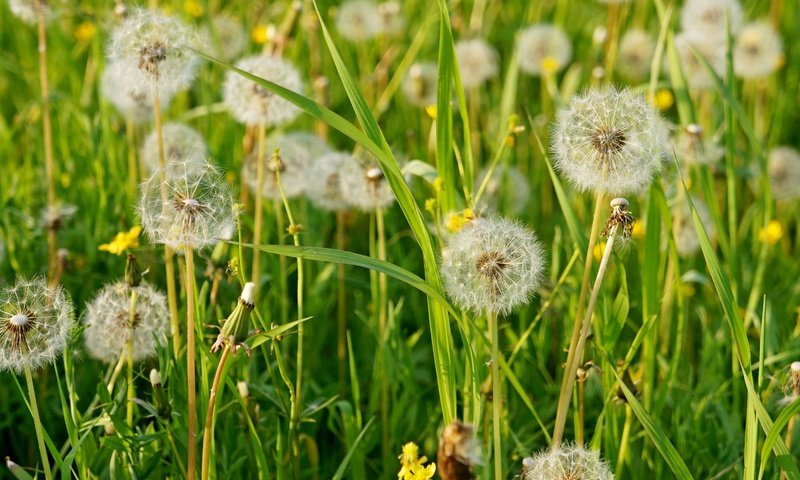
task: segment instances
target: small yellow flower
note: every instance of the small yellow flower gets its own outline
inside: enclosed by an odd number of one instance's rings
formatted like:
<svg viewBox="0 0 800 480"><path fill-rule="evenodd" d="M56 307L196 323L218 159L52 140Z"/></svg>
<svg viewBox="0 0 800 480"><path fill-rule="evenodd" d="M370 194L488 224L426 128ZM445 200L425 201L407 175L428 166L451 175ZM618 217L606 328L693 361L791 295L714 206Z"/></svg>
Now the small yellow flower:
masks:
<svg viewBox="0 0 800 480"><path fill-rule="evenodd" d="M547 56L541 60L541 68L544 73L549 75L553 73L558 70L560 66L558 61L555 57L551 56Z"/></svg>
<svg viewBox="0 0 800 480"><path fill-rule="evenodd" d="M409 442L402 446L402 454L398 457L403 464L412 463L418 460L419 447L413 442Z"/></svg>
<svg viewBox="0 0 800 480"><path fill-rule="evenodd" d="M87 41L94 37L97 30L95 26L91 21L85 21L78 25L74 33L75 36L78 41Z"/></svg>
<svg viewBox="0 0 800 480"><path fill-rule="evenodd" d="M774 245L781 239L783 234L783 230L782 226L779 221L775 220L771 220L766 227L762 228L759 232L759 241L769 243L770 245Z"/></svg>
<svg viewBox="0 0 800 480"><path fill-rule="evenodd" d="M135 248L139 246L139 236L141 232L141 226L136 225L127 232L121 232L116 235L113 241L109 243L100 245L98 249L101 251L105 251L117 255L122 255L127 250L131 248Z"/></svg>
<svg viewBox="0 0 800 480"><path fill-rule="evenodd" d="M645 233L645 227L642 221L636 221L633 226L633 229L631 233L631 236L635 238L640 239L644 237Z"/></svg>
<svg viewBox="0 0 800 480"><path fill-rule="evenodd" d="M62 173L59 177L60 182L63 188L69 188L71 184L71 178L68 174L64 173Z"/></svg>
<svg viewBox="0 0 800 480"><path fill-rule="evenodd" d="M428 480L432 479L436 471L436 466L434 462L426 466L422 464L425 458L425 457L419 461L421 462L415 464L410 467L409 471L405 473L403 480Z"/></svg>
<svg viewBox="0 0 800 480"><path fill-rule="evenodd" d="M602 257L605 248L605 244L604 242L600 242L595 245L593 251L593 256L596 261L600 261Z"/></svg>
<svg viewBox="0 0 800 480"><path fill-rule="evenodd" d="M196 1L192 0L188 0L184 2L183 9L186 14L193 17L198 18L202 16L204 12L203 6Z"/></svg>
<svg viewBox="0 0 800 480"><path fill-rule="evenodd" d="M506 145L509 147L514 147L516 143L516 137L510 134L506 136L505 141Z"/></svg>
<svg viewBox="0 0 800 480"><path fill-rule="evenodd" d="M433 104L426 106L425 110L428 115L431 119L435 120L437 119L438 109L437 105Z"/></svg>
<svg viewBox="0 0 800 480"><path fill-rule="evenodd" d="M267 26L263 25L257 25L252 29L251 34L252 41L257 44L265 44L269 39Z"/></svg>
<svg viewBox="0 0 800 480"><path fill-rule="evenodd" d="M446 220L445 225L448 231L455 233L463 229L469 222L475 218L474 213L471 209L467 208L461 212L457 212L449 214Z"/></svg>
<svg viewBox="0 0 800 480"><path fill-rule="evenodd" d="M665 111L672 107L674 103L674 97L671 91L667 89L659 89L651 99L648 95L651 104L661 111Z"/></svg>
<svg viewBox="0 0 800 480"><path fill-rule="evenodd" d="M444 182L442 178L438 177L436 177L433 182L433 186L435 191L440 192L443 188Z"/></svg>
<svg viewBox="0 0 800 480"><path fill-rule="evenodd" d="M435 213L436 206L438 201L434 198L427 198L425 202L425 210L433 214Z"/></svg>

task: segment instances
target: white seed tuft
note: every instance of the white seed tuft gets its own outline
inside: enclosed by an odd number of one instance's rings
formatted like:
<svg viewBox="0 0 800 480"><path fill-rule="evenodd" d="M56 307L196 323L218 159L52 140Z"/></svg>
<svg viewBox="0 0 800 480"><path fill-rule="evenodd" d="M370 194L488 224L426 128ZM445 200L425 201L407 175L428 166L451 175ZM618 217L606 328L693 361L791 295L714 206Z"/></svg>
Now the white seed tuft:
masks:
<svg viewBox="0 0 800 480"><path fill-rule="evenodd" d="M613 480L614 476L606 463L600 458L599 453L576 445L563 445L557 448L553 448L540 452L533 457L528 457L523 460L522 472L520 476L522 480L564 480L568 479L585 480Z"/></svg>
<svg viewBox="0 0 800 480"><path fill-rule="evenodd" d="M718 162L724 154L724 149L715 138L707 136L697 124L691 124L686 127L678 130L673 136L671 145L678 159L688 165L712 165Z"/></svg>
<svg viewBox="0 0 800 480"><path fill-rule="evenodd" d="M240 55L247 45L247 36L242 25L238 20L227 14L220 14L213 17L211 21L211 27L205 26L201 31L201 36L206 39L209 46L211 55L226 61L230 61Z"/></svg>
<svg viewBox="0 0 800 480"><path fill-rule="evenodd" d="M687 257L694 255L700 251L700 242L692 217L690 206L687 200L684 199L681 204L672 209L672 233L674 237L677 251L680 256ZM696 198L692 198L692 201L710 240L713 244L716 238L716 230L710 213L705 203Z"/></svg>
<svg viewBox="0 0 800 480"><path fill-rule="evenodd" d="M371 211L381 208L388 208L395 200L394 194L380 169L374 161L369 160L362 164L357 161L351 162L343 162L339 170L339 187L346 204L364 211Z"/></svg>
<svg viewBox="0 0 800 480"><path fill-rule="evenodd" d="M341 187L340 177L343 171L358 171L360 166L350 153L344 152L330 152L316 158L313 162L310 171L306 193L316 207L330 211L344 210L349 207ZM349 164L349 168L344 167Z"/></svg>
<svg viewBox="0 0 800 480"><path fill-rule="evenodd" d="M469 40L462 40L455 44L455 54L460 72L461 80L463 87L468 88L477 87L496 76L498 72L498 56L496 50L487 41L477 38Z"/></svg>
<svg viewBox="0 0 800 480"><path fill-rule="evenodd" d="M416 106L423 107L436 104L437 98L438 66L434 63L424 62L413 64L409 69L403 81L402 88L408 102Z"/></svg>
<svg viewBox="0 0 800 480"><path fill-rule="evenodd" d="M339 7L336 19L336 26L341 36L346 39L355 42L359 42L371 39L377 36L381 32L383 25L383 19L377 5L371 1L367 0L348 0Z"/></svg>
<svg viewBox="0 0 800 480"><path fill-rule="evenodd" d="M645 31L638 29L631 29L624 34L620 42L617 63L619 73L625 78L631 81L640 81L645 79L650 71L655 49L655 42L652 36Z"/></svg>
<svg viewBox="0 0 800 480"><path fill-rule="evenodd" d="M725 77L725 41L711 41L699 34L695 33L682 32L675 36L674 41L679 58L683 74L691 88L697 90L706 90L714 87L714 82L712 77L708 72L705 65L700 62L696 55L695 50L706 61L715 73L721 77ZM665 69L669 71L669 64L665 59Z"/></svg>
<svg viewBox="0 0 800 480"><path fill-rule="evenodd" d="M683 7L681 13L681 26L683 30L705 37L707 41L712 43L719 42L724 47L726 32L726 15L728 19L731 32L735 34L741 26L743 15L742 8L738 0L688 0Z"/></svg>
<svg viewBox="0 0 800 480"><path fill-rule="evenodd" d="M194 129L186 125L177 123L168 123L163 125L162 131L164 154L167 167L167 173L170 177L175 174L182 174L185 167L192 169L201 169L205 166L208 155L208 149L206 143L201 134ZM151 174L160 168L157 133L153 131L144 140L141 151L142 160Z"/></svg>
<svg viewBox="0 0 800 480"><path fill-rule="evenodd" d="M8 0L9 8L13 14L24 23L31 25L37 24L40 10L43 15L46 22L52 20L54 16L54 12L48 4L46 0Z"/></svg>
<svg viewBox="0 0 800 480"><path fill-rule="evenodd" d="M773 195L776 200L783 201L788 201L800 198L800 153L792 147L781 146L772 149L769 153L767 163L768 173Z"/></svg>
<svg viewBox="0 0 800 480"><path fill-rule="evenodd" d="M734 70L737 76L750 79L766 77L776 70L783 61L783 45L780 35L766 20L745 25L737 35L733 54Z"/></svg>
<svg viewBox="0 0 800 480"><path fill-rule="evenodd" d="M150 85L141 83L135 84L130 82L125 76L127 72L124 62L110 62L102 73L100 84L101 93L118 111L122 116L136 124L146 123L153 119L153 89ZM172 99L172 93L159 88L159 103L162 111L168 107Z"/></svg>
<svg viewBox="0 0 800 480"><path fill-rule="evenodd" d="M572 58L572 45L568 36L559 26L543 23L530 26L521 32L518 40L519 62L521 70L531 75L540 76L545 70L544 66L551 62L555 72L560 71L568 65Z"/></svg>

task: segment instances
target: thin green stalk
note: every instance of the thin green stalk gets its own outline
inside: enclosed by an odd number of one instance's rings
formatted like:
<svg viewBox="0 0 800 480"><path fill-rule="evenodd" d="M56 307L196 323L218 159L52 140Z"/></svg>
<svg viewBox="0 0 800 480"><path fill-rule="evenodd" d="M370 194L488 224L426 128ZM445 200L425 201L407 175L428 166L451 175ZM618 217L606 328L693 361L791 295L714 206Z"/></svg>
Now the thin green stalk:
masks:
<svg viewBox="0 0 800 480"><path fill-rule="evenodd" d="M265 138L266 126L262 122L258 127L257 152L256 160L257 182L257 187L254 193L255 198L254 215L254 230L253 241L254 245L260 245L263 226L263 188L265 172ZM256 286L256 291L260 291L260 273L261 269L260 262L260 248L253 249L252 281Z"/></svg>
<svg viewBox="0 0 800 480"><path fill-rule="evenodd" d="M622 470L628 454L628 446L632 426L633 414L632 408L626 403L625 411L626 413L624 426L620 441L620 445L616 465L615 476L619 478L621 475Z"/></svg>
<svg viewBox="0 0 800 480"><path fill-rule="evenodd" d="M27 364L24 369L30 403L31 413L33 418L38 445L43 465L46 480L52 480L53 477L44 441L44 436L43 429L39 413L30 367Z"/></svg>
<svg viewBox="0 0 800 480"><path fill-rule="evenodd" d="M492 389L493 445L494 469L494 478L498 479L502 479L502 462L503 456L502 452L501 435L502 399L500 372L498 322L496 313L490 312L487 316L487 320L489 324L489 331L492 348L491 367L492 365Z"/></svg>
<svg viewBox="0 0 800 480"><path fill-rule="evenodd" d="M338 327L337 344L337 355L339 366L339 386L340 394L344 394L346 386L346 380L348 364L346 342L347 344L347 326L346 293L345 278L345 267L343 263L337 264L337 323ZM336 244L338 250L345 250L345 230L344 226L345 218L345 212L340 210L336 214Z"/></svg>
<svg viewBox="0 0 800 480"><path fill-rule="evenodd" d="M214 426L214 413L217 394L222 376L223 369L231 349L231 344L226 344L223 350L214 378L210 392L208 405L206 415L203 439L201 475L201 480L207 480L209 476L210 447Z"/></svg>
<svg viewBox="0 0 800 480"><path fill-rule="evenodd" d="M42 100L42 116L45 164L45 174L47 185L47 207L50 214L55 214L56 205L55 180L55 173L50 106L47 58L46 22L43 8L37 3L35 8L37 12L39 65L40 81ZM55 225L49 225L48 230L48 276L51 280L56 273L58 261L57 256L57 238Z"/></svg>
<svg viewBox="0 0 800 480"><path fill-rule="evenodd" d="M136 317L136 305L138 297L138 291L134 286L131 290L128 322L129 332L129 336L126 345L127 367L127 415L126 417L128 426L133 427L134 400L135 396L135 392L133 372L134 332Z"/></svg>
<svg viewBox="0 0 800 480"><path fill-rule="evenodd" d="M128 181L129 197L134 203L136 200L139 182L138 163L136 152L136 142L135 127L133 122L130 118L126 118L126 130L128 174Z"/></svg>
<svg viewBox="0 0 800 480"><path fill-rule="evenodd" d="M195 319L194 284L195 276L194 253L193 249L185 248L186 276L187 326L187 369L188 405L187 426L188 430L187 439L188 450L187 461L187 480L193 480L196 476L197 445L196 438L197 418L196 403L195 345Z"/></svg>
<svg viewBox="0 0 800 480"><path fill-rule="evenodd" d="M387 278L385 273L378 272L378 300L379 346L380 353L379 362L380 368L386 368L386 356L387 334L386 329L388 304L387 291ZM384 469L389 468L389 462L391 458L391 445L389 433L389 385L387 375L381 375L380 380L379 394L382 437L382 456L384 463ZM378 259L385 262L387 258L383 208L377 207L376 212L377 249Z"/></svg>

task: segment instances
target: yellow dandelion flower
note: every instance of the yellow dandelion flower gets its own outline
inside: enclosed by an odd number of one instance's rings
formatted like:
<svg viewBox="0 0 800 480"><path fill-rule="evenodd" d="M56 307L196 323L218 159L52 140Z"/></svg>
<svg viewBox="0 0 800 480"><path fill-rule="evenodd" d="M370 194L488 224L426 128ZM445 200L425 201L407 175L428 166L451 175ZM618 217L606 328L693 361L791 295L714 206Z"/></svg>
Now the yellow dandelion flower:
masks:
<svg viewBox="0 0 800 480"><path fill-rule="evenodd" d="M204 12L203 6L196 1L192 0L188 0L184 2L183 9L186 14L193 17L198 18L202 16Z"/></svg>
<svg viewBox="0 0 800 480"><path fill-rule="evenodd" d="M74 34L78 41L87 41L94 37L97 30L95 26L92 22L88 21L84 21L76 27Z"/></svg>
<svg viewBox="0 0 800 480"><path fill-rule="evenodd" d="M643 238L645 234L645 227L642 221L636 221L634 224L631 234L632 237L639 239Z"/></svg>
<svg viewBox="0 0 800 480"><path fill-rule="evenodd" d="M427 198L425 202L425 210L433 214L435 213L437 202L435 198Z"/></svg>
<svg viewBox="0 0 800 480"><path fill-rule="evenodd" d="M602 257L605 247L605 242L600 242L595 245L593 251L593 256L596 261L600 261Z"/></svg>
<svg viewBox="0 0 800 480"><path fill-rule="evenodd" d="M762 228L759 232L759 241L769 243L770 245L774 245L781 239L783 234L783 230L782 226L779 221L775 220L771 220L766 227Z"/></svg>
<svg viewBox="0 0 800 480"><path fill-rule="evenodd" d="M660 89L655 92L655 95L651 98L648 94L648 99L652 105L658 109L658 110L665 111L672 107L674 103L674 97L672 93L669 89Z"/></svg>
<svg viewBox="0 0 800 480"><path fill-rule="evenodd" d="M428 480L432 479L436 471L436 466L434 462L426 466L423 465L425 458L424 456L420 461L410 467L408 471L404 474L403 480Z"/></svg>
<svg viewBox="0 0 800 480"><path fill-rule="evenodd" d="M559 70L560 66L558 61L555 57L551 56L545 56L541 61L541 70L546 74L551 74Z"/></svg>
<svg viewBox="0 0 800 480"><path fill-rule="evenodd" d="M268 41L269 37L268 32L268 27L264 25L257 25L252 29L251 34L252 41L257 44L264 44Z"/></svg>
<svg viewBox="0 0 800 480"><path fill-rule="evenodd" d="M110 243L100 245L98 248L101 251L105 251L117 255L122 255L127 250L131 248L135 248L139 246L139 237L142 227L137 225L133 227L127 232L119 232Z"/></svg>
<svg viewBox="0 0 800 480"><path fill-rule="evenodd" d="M444 181L440 177L436 177L433 182L433 186L435 191L439 192L443 189Z"/></svg>
<svg viewBox="0 0 800 480"><path fill-rule="evenodd" d="M426 106L425 110L428 115L431 119L436 120L437 118L438 110L437 105L433 104Z"/></svg>

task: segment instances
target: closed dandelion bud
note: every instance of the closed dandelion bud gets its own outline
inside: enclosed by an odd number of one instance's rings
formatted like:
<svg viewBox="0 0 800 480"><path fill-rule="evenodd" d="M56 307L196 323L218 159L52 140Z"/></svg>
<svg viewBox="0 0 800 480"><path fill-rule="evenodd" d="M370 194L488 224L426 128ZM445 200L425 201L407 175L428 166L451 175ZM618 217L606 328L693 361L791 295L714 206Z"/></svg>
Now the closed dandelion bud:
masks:
<svg viewBox="0 0 800 480"><path fill-rule="evenodd" d="M137 124L148 122L153 118L153 90L148 84L138 83L132 83L125 78L126 72L125 62L110 62L103 71L100 82L100 89L102 94L117 110L125 119ZM168 107L172 99L172 94L167 92L159 92L159 99L160 106L162 111Z"/></svg>
<svg viewBox="0 0 800 480"><path fill-rule="evenodd" d="M590 89L572 98L567 107L561 109L558 113L551 140L551 149L556 169L581 191L589 190L611 194L637 193L646 189L657 172L667 139L667 132L657 112L643 97L625 89L608 88L603 90Z"/></svg>
<svg viewBox="0 0 800 480"><path fill-rule="evenodd" d="M129 253L126 260L125 279L125 283L130 287L138 287L141 283L142 278L142 274L139 267L135 256Z"/></svg>
<svg viewBox="0 0 800 480"><path fill-rule="evenodd" d="M350 153L342 152L330 152L316 158L313 162L310 171L306 193L316 207L330 211L337 211L346 209L349 205L341 188L340 176L346 165L351 165L347 170L356 171L360 166Z"/></svg>
<svg viewBox="0 0 800 480"><path fill-rule="evenodd" d="M365 41L374 38L380 33L383 24L381 15L376 4L368 0L348 0L339 7L336 18L336 26L341 36L346 39L355 42Z"/></svg>
<svg viewBox="0 0 800 480"><path fill-rule="evenodd" d="M87 306L84 335L85 344L90 356L107 363L115 363L125 350L129 339L133 338L133 361L140 361L155 355L159 345L163 344L169 329L169 313L165 295L147 283L143 283L136 287L130 287L124 282L117 282L105 286ZM133 325L130 320L131 288L135 288L137 295Z"/></svg>
<svg viewBox="0 0 800 480"><path fill-rule="evenodd" d="M168 16L159 11L137 10L126 17L113 33L108 49L108 57L110 61L119 64L120 81L124 81L128 85L145 85L157 87L166 94L178 92L189 87L195 76L199 59L189 48L201 46L193 29L177 18Z"/></svg>
<svg viewBox="0 0 800 480"><path fill-rule="evenodd" d="M371 211L389 206L394 202L395 196L378 164L368 162L364 165L357 162L346 162L341 165L339 178L340 190L345 201L350 205L363 211Z"/></svg>
<svg viewBox="0 0 800 480"><path fill-rule="evenodd" d="M724 154L724 150L720 144L715 139L706 137L701 127L695 124L691 124L686 127L678 130L672 140L672 146L678 159L689 165L712 165L718 162Z"/></svg>
<svg viewBox="0 0 800 480"><path fill-rule="evenodd" d="M455 421L445 427L440 438L437 460L438 473L443 480L470 480L475 478L474 467L481 464L480 444L475 437L475 431L472 425Z"/></svg>
<svg viewBox="0 0 800 480"><path fill-rule="evenodd" d="M730 32L736 33L741 26L743 15L742 8L738 0L688 0L684 5L681 12L681 25L683 30L706 37L708 42L721 42L724 49L724 41L726 34L726 21L730 24Z"/></svg>
<svg viewBox="0 0 800 480"><path fill-rule="evenodd" d="M411 104L421 107L427 107L431 105L435 105L437 101L438 68L435 63L425 62L413 64L409 69L403 81L402 88L407 99Z"/></svg>
<svg viewBox="0 0 800 480"><path fill-rule="evenodd" d="M768 174L773 196L777 200L784 201L788 201L800 198L800 153L791 147L781 146L772 149L769 153L767 161Z"/></svg>
<svg viewBox="0 0 800 480"><path fill-rule="evenodd" d="M73 323L73 307L69 297L61 286L48 286L44 278L18 278L15 283L0 290L0 371L12 371L18 373L27 368L34 369L47 365L57 358L66 346Z"/></svg>
<svg viewBox="0 0 800 480"><path fill-rule="evenodd" d="M519 305L526 303L534 291L540 284L545 265L544 253L533 231L513 221L500 218L480 218L472 221L450 237L441 257L441 272L446 293L458 307L478 313L506 314Z"/></svg>
<svg viewBox="0 0 800 480"><path fill-rule="evenodd" d="M215 244L218 240L229 238L235 228L235 216L232 197L223 175L213 165L207 164L199 170L190 165L175 168L175 172L182 171L181 175L175 174L162 182L160 173L156 173L148 180L142 184L138 211L144 231L154 243L165 244L176 250L185 248L198 249ZM162 190L167 192L166 200L162 200Z"/></svg>
<svg viewBox="0 0 800 480"><path fill-rule="evenodd" d="M300 110L290 102L275 94L253 81L244 77L230 70L226 75L223 87L223 101L236 120L247 125L279 126L291 122L299 115ZM240 69L281 86L294 92L301 93L303 89L303 84L299 72L293 64L279 57L264 55L256 55L239 60L235 66Z"/></svg>
<svg viewBox="0 0 800 480"><path fill-rule="evenodd" d="M151 369L149 376L150 381L151 385L155 388L159 388L163 386L162 378L159 371L156 369Z"/></svg>
<svg viewBox="0 0 800 480"><path fill-rule="evenodd" d="M700 241L696 231L692 217L690 206L688 201L684 200L682 203L674 208L672 214L672 233L674 237L677 251L680 256L688 257L693 255L700 251ZM698 199L692 197L692 201L709 238L712 243L716 240L716 232L711 215L705 203Z"/></svg>
<svg viewBox="0 0 800 480"><path fill-rule="evenodd" d="M265 143L264 168L265 175L261 188L261 193L264 197L272 199L281 199L281 193L278 183L278 174L280 177L280 183L287 198L293 198L303 194L306 190L310 175L313 160L327 152L329 148L321 138L313 134L305 132L293 132L268 138ZM242 179L254 193L258 191L257 156L254 152L243 165L242 174ZM276 162L275 150L279 151Z"/></svg>
<svg viewBox="0 0 800 480"><path fill-rule="evenodd" d="M149 377L150 377L150 382L153 388L153 401L159 416L163 418L168 418L170 414L171 408L167 394L164 388L161 376L158 370L154 369L151 369Z"/></svg>
<svg viewBox="0 0 800 480"><path fill-rule="evenodd" d="M714 87L714 81L704 65L698 59L695 52L699 53L717 75L725 77L725 44L723 40L716 42L709 42L707 38L695 34L689 35L686 31L675 36L674 41L683 73L690 87L696 90L706 90ZM665 60L665 68L669 71L669 63Z"/></svg>
<svg viewBox="0 0 800 480"><path fill-rule="evenodd" d="M237 353L239 348L244 348L249 356L249 350L245 342L247 338L250 326L250 315L254 307L254 297L255 283L248 282L244 285L243 290L236 307L223 324L217 339L211 347L211 351L214 352L225 346L230 346L234 354Z"/></svg>
<svg viewBox="0 0 800 480"><path fill-rule="evenodd" d="M522 480L613 480L614 476L606 463L600 458L599 453L577 445L562 445L557 448L552 448L539 453L533 457L528 457L523 460L523 466L520 476Z"/></svg>
<svg viewBox="0 0 800 480"><path fill-rule="evenodd" d="M46 22L50 20L54 17L54 12L48 4L47 0L9 0L8 2L9 8L14 16L15 16L23 22L30 25L35 25L38 21L39 13L43 14Z"/></svg>
<svg viewBox="0 0 800 480"><path fill-rule="evenodd" d="M498 56L496 50L484 39L475 39L458 41L455 45L455 54L457 61L463 87L468 88L476 87L482 84L496 76L498 71Z"/></svg>
<svg viewBox="0 0 800 480"><path fill-rule="evenodd" d="M502 206L502 211L514 215L518 215L524 211L530 198L530 189L528 181L522 173L515 167L501 164L495 167L491 177L487 183L480 199L479 209L485 209L490 212L496 212ZM488 166L477 175L474 189L476 193L485 180L488 170Z"/></svg>
<svg viewBox="0 0 800 480"><path fill-rule="evenodd" d="M519 63L521 71L534 76L539 76L560 71L568 65L572 58L572 44L566 33L560 27L550 24L542 23L528 27L520 33L518 41Z"/></svg>
<svg viewBox="0 0 800 480"><path fill-rule="evenodd" d="M783 47L781 37L768 21L760 21L745 25L737 35L733 53L734 69L737 76L744 78L761 78L767 76L776 70L781 64L783 60Z"/></svg>
<svg viewBox="0 0 800 480"><path fill-rule="evenodd" d="M201 37L206 38L210 48L210 52L212 56L226 61L230 61L237 57L244 49L247 43L247 35L242 25L239 21L227 14L215 15L211 20L213 30L207 26L201 30Z"/></svg>
<svg viewBox="0 0 800 480"><path fill-rule="evenodd" d="M646 78L649 73L655 50L655 42L652 36L645 31L638 29L633 29L626 32L623 36L620 42L617 63L618 70L621 75L627 79L633 81L640 81Z"/></svg>
<svg viewBox="0 0 800 480"><path fill-rule="evenodd" d="M183 174L184 168L201 170L205 165L208 154L208 149L206 143L201 134L194 129L186 125L177 123L165 123L162 129L164 155L167 167L167 175ZM141 157L148 170L152 174L160 169L157 132L153 131L144 140L141 151Z"/></svg>

